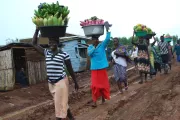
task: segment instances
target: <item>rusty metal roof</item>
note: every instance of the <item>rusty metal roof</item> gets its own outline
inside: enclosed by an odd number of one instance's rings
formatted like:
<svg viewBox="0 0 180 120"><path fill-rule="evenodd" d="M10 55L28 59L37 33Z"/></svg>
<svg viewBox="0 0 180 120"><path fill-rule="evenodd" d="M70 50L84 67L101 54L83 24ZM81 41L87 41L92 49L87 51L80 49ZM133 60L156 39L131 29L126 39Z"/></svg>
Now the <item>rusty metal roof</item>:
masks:
<svg viewBox="0 0 180 120"><path fill-rule="evenodd" d="M22 47L26 48L29 47L33 47L32 44L26 43L11 43L0 47L0 51L1 51L13 48L14 47ZM43 47L47 47L47 45L40 45Z"/></svg>

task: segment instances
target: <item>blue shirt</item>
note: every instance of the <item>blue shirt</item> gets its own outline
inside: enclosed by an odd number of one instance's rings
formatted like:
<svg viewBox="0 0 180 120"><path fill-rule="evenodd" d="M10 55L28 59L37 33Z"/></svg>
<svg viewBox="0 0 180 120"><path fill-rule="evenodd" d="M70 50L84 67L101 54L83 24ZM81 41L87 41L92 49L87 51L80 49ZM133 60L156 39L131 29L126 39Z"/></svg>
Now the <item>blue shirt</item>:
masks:
<svg viewBox="0 0 180 120"><path fill-rule="evenodd" d="M96 48L91 44L88 48L88 56L90 56L91 60L91 70L97 70L107 68L109 66L106 55L106 51L105 50L110 40L110 32L107 32L106 38L103 42L98 44Z"/></svg>
<svg viewBox="0 0 180 120"><path fill-rule="evenodd" d="M175 44L174 51L176 51L176 55L180 55L180 45L178 43L176 46Z"/></svg>

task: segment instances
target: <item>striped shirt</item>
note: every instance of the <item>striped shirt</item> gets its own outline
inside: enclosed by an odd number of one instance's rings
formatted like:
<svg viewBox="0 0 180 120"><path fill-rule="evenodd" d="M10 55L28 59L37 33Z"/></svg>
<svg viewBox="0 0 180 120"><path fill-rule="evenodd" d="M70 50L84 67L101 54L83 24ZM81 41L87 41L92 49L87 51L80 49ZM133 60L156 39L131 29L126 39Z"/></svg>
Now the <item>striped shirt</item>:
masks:
<svg viewBox="0 0 180 120"><path fill-rule="evenodd" d="M158 45L160 49L160 53L161 55L168 54L168 43L166 42L161 42L161 40L158 44Z"/></svg>
<svg viewBox="0 0 180 120"><path fill-rule="evenodd" d="M58 52L54 57L51 51L46 49L45 48L44 52L46 59L46 63L47 73L48 81L51 82L56 82L60 80L61 79L66 76L65 68L64 63L64 61L70 59L69 54L68 54L65 52Z"/></svg>

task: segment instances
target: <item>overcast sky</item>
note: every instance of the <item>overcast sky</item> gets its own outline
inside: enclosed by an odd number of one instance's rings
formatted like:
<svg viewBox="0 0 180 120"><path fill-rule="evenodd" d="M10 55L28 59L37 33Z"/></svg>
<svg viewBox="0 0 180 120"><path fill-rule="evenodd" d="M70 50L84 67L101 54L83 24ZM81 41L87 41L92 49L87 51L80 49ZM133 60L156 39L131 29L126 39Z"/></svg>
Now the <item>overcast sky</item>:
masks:
<svg viewBox="0 0 180 120"><path fill-rule="evenodd" d="M79 25L79 21L81 21L92 16L96 16L103 19L108 21L113 24L111 29L113 37L124 37L122 36L131 37L133 30L133 26L139 23L145 24L151 28L156 32L158 37L162 34L170 33L170 35L180 35L180 0L109 0L111 1L103 0L59 0L59 3L64 5L69 6L70 12L69 16L71 17L68 27L67 32L72 33L79 35L83 35L83 31ZM6 44L6 39L9 38L13 39L18 38L20 39L25 38L32 38L35 28L35 27L30 18L33 17L34 11L41 2L47 2L49 3L57 1L53 0L1 0L1 4L0 11L1 11L0 18L1 29L0 40L0 45ZM100 38L104 39L105 35Z"/></svg>

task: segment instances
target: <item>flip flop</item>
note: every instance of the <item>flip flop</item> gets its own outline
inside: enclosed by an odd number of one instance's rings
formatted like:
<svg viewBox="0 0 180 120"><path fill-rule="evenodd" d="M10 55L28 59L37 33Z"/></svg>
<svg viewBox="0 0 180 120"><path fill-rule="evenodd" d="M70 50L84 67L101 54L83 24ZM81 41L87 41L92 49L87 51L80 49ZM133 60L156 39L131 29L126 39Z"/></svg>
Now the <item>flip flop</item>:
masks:
<svg viewBox="0 0 180 120"><path fill-rule="evenodd" d="M124 88L126 89L124 90L128 90L128 86Z"/></svg>
<svg viewBox="0 0 180 120"><path fill-rule="evenodd" d="M143 84L142 80L141 82L140 80L139 84Z"/></svg>
<svg viewBox="0 0 180 120"><path fill-rule="evenodd" d="M91 105L92 108L97 108L97 105Z"/></svg>
<svg viewBox="0 0 180 120"><path fill-rule="evenodd" d="M118 94L123 94L123 92L121 91L119 91Z"/></svg>

